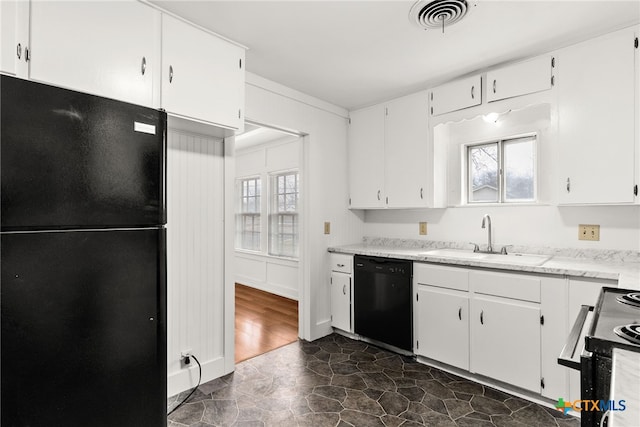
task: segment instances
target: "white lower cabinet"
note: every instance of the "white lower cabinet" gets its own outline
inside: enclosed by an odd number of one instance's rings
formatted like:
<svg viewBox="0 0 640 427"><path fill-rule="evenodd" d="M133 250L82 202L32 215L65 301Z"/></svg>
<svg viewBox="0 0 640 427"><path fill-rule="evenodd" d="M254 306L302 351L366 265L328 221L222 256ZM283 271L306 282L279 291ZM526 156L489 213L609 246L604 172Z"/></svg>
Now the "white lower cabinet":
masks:
<svg viewBox="0 0 640 427"><path fill-rule="evenodd" d="M511 273L424 263L414 263L414 354L537 393L552 400L568 394L568 371L556 362L568 335L567 320L568 295L566 278L531 274Z"/></svg>
<svg viewBox="0 0 640 427"><path fill-rule="evenodd" d="M418 285L416 293L415 328L415 353L465 370L469 370L469 298L467 292L446 289L437 287Z"/></svg>
<svg viewBox="0 0 640 427"><path fill-rule="evenodd" d="M499 380L512 385L536 392L540 392L540 365L541 361L540 340L540 308L538 304L497 297L475 295L471 302L471 350L470 371Z"/></svg>
<svg viewBox="0 0 640 427"><path fill-rule="evenodd" d="M331 277L330 281L331 291L331 325L335 328L348 332L353 332L352 299L352 286L353 282L352 277L352 269L353 257L348 255L331 254Z"/></svg>

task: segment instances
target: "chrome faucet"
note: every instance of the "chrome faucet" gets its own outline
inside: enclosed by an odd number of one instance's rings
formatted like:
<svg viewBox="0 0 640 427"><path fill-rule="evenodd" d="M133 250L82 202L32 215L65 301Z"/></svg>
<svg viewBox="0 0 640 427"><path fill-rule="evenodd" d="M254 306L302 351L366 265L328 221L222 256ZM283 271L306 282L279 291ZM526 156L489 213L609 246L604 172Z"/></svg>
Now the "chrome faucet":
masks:
<svg viewBox="0 0 640 427"><path fill-rule="evenodd" d="M481 227L482 229L487 228L488 230L488 239L487 252L489 253L493 252L492 241L492 234L491 219L488 213L483 216ZM485 226L486 223L486 228Z"/></svg>

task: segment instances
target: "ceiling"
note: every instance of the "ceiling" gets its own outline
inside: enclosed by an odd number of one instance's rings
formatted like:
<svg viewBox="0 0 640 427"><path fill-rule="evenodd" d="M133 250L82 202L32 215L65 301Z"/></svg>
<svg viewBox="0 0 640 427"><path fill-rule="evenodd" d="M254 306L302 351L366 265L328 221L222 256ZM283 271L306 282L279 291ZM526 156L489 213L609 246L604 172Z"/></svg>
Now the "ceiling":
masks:
<svg viewBox="0 0 640 427"><path fill-rule="evenodd" d="M379 1L356 0L346 1L225 1L151 0L156 4L193 22L249 47L246 59L248 71L350 110L414 92L492 65L541 53L616 29L640 23L640 1L586 0L528 1L524 0L476 0L465 19L443 30L423 30L409 21L409 12L414 1L395 0Z"/></svg>

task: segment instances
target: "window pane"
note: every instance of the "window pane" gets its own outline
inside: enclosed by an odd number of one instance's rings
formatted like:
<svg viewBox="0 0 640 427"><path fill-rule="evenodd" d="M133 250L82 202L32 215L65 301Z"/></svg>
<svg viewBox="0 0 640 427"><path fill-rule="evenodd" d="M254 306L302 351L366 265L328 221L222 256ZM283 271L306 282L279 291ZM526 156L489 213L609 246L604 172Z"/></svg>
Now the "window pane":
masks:
<svg viewBox="0 0 640 427"><path fill-rule="evenodd" d="M298 237L297 214L298 188L298 173L285 173L285 174L273 176L273 186L275 194L270 197L272 205L270 209L269 228L269 253L273 255L298 257Z"/></svg>
<svg viewBox="0 0 640 427"><path fill-rule="evenodd" d="M535 199L535 139L528 138L510 141L504 143L505 197L506 201L530 201Z"/></svg>
<svg viewBox="0 0 640 427"><path fill-rule="evenodd" d="M236 247L243 249L260 251L260 198L261 182L259 178L244 179L239 181L238 190L239 203L237 204L238 208L236 219Z"/></svg>
<svg viewBox="0 0 640 427"><path fill-rule="evenodd" d="M497 202L499 199L499 178L498 155L498 143L476 146L472 146L468 148L469 181L469 202Z"/></svg>

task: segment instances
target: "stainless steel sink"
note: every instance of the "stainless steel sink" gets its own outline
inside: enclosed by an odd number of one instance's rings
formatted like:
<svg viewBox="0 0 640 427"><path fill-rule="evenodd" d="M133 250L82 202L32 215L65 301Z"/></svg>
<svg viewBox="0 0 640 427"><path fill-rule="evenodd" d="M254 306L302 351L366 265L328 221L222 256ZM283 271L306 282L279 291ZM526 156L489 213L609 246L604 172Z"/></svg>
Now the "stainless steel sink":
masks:
<svg viewBox="0 0 640 427"><path fill-rule="evenodd" d="M476 260L484 262L495 263L518 265L535 266L540 265L549 259L550 257L545 255L523 254L513 253L515 254L502 254L475 252L469 250L447 249L438 249L424 252L424 255L436 257L448 258L462 260Z"/></svg>

